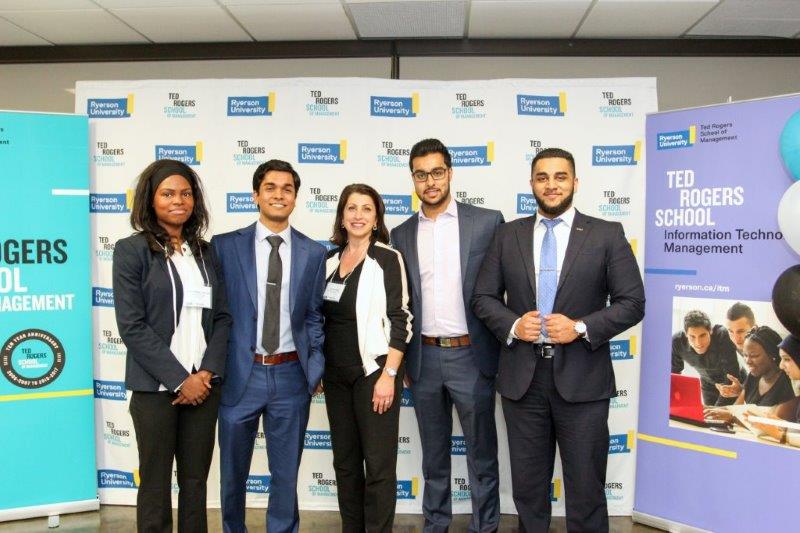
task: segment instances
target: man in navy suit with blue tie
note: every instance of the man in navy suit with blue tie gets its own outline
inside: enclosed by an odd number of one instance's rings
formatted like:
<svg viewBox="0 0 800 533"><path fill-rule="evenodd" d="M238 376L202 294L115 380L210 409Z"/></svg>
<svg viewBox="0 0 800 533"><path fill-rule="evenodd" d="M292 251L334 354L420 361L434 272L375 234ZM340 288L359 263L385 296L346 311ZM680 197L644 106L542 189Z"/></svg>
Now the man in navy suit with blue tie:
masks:
<svg viewBox="0 0 800 533"><path fill-rule="evenodd" d="M532 162L530 183L538 208L535 216L515 220L498 229L485 256L472 297L473 310L501 342L497 387L501 395L509 445L513 496L518 514L520 533L547 533L551 516L550 486L557 443L560 451L566 492L567 531L601 533L609 531L605 483L609 436L608 425L609 399L617 394L608 341L639 322L644 314L645 297L641 274L621 224L584 215L573 207L573 197L578 188L573 155L561 148L548 148L538 153Z"/></svg>
<svg viewBox="0 0 800 533"><path fill-rule="evenodd" d="M298 532L297 478L312 394L317 390L323 373L323 321L321 310L325 270L325 247L289 226L289 217L294 208L300 184L300 177L288 162L271 160L258 167L253 176L253 197L260 214L259 220L250 226L214 237L212 243L222 266L233 323L229 339L226 371L219 414L219 429L223 530L229 532L245 532L245 491L259 419L263 416L271 483L266 525L270 533Z"/></svg>

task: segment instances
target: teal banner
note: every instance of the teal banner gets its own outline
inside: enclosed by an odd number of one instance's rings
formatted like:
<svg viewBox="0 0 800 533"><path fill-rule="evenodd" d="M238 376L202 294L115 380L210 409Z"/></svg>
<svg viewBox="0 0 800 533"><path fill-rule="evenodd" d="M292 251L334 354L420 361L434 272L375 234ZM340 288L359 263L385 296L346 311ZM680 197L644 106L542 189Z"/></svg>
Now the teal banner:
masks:
<svg viewBox="0 0 800 533"><path fill-rule="evenodd" d="M91 305L88 150L88 118L83 116L9 112L0 112L0 422L0 521L82 509L78 503L96 501Z"/></svg>

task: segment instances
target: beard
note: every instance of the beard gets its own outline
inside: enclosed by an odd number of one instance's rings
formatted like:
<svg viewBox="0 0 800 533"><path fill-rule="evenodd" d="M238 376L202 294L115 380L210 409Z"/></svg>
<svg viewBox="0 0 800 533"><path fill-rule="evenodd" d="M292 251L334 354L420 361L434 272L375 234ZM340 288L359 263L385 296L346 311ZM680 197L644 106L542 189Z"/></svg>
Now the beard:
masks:
<svg viewBox="0 0 800 533"><path fill-rule="evenodd" d="M442 187L435 187L442 193L439 199L435 201L431 201L427 199L424 193L420 199L422 203L429 207L434 208L438 207L448 202L450 197L449 190L449 184Z"/></svg>
<svg viewBox="0 0 800 533"><path fill-rule="evenodd" d="M537 202L538 208L541 212L550 217L554 218L559 216L569 209L572 204L574 195L574 188L568 196L559 203L554 206L547 206L538 194L534 193L534 196Z"/></svg>

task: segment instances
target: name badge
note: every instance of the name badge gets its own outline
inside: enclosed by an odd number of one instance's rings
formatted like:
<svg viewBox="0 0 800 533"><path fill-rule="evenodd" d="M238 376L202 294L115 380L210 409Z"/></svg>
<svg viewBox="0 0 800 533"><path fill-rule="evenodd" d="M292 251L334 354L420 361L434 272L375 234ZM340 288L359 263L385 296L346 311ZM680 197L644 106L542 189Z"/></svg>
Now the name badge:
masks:
<svg viewBox="0 0 800 533"><path fill-rule="evenodd" d="M324 300L338 303L345 288L345 284L331 281L327 285L323 295Z"/></svg>
<svg viewBox="0 0 800 533"><path fill-rule="evenodd" d="M211 309L212 305L212 296L211 287L201 285L199 286L184 286L183 303L184 307L190 307Z"/></svg>

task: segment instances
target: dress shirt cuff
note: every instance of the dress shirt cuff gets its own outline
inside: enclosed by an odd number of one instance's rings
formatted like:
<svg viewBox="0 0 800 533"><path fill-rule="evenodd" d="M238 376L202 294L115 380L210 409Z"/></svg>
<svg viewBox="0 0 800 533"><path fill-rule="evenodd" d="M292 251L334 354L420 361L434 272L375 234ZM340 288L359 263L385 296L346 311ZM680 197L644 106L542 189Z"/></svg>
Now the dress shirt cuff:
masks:
<svg viewBox="0 0 800 533"><path fill-rule="evenodd" d="M515 330L517 325L521 319L521 317L514 321L511 328L506 340L506 344L509 346L514 342L512 341L517 340L520 338L515 334Z"/></svg>

